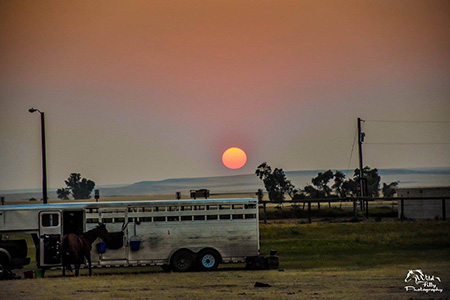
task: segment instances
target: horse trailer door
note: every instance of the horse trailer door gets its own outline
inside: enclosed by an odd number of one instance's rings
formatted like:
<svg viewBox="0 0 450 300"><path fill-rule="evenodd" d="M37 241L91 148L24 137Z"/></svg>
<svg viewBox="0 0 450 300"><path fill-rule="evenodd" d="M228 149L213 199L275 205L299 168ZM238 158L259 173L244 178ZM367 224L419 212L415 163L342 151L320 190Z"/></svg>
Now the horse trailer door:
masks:
<svg viewBox="0 0 450 300"><path fill-rule="evenodd" d="M100 208L99 211L99 221L105 224L108 231L110 239L106 244L107 248L106 252L101 255L100 260L105 263L106 262L114 262L118 263L120 261L124 262L127 260L128 246L128 208Z"/></svg>
<svg viewBox="0 0 450 300"><path fill-rule="evenodd" d="M40 266L53 266L61 264L61 233L62 235L61 212L59 211L44 211L39 213L39 248L40 252L39 256L40 262Z"/></svg>

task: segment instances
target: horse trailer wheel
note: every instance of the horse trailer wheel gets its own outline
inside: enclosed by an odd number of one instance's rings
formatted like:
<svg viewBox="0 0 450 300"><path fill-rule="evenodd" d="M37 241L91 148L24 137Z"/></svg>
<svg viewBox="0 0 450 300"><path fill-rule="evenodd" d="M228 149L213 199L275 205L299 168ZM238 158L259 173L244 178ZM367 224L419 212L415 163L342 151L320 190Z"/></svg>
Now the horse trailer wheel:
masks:
<svg viewBox="0 0 450 300"><path fill-rule="evenodd" d="M3 279L6 272L6 270L4 266L4 264L1 260L0 262L0 279Z"/></svg>
<svg viewBox="0 0 450 300"><path fill-rule="evenodd" d="M211 271L217 269L220 262L220 255L215 250L205 249L205 250L201 251L198 257L198 264L201 270L206 271Z"/></svg>
<svg viewBox="0 0 450 300"><path fill-rule="evenodd" d="M171 266L174 271L183 272L190 270L193 265L194 260L193 255L193 253L187 250L181 250L179 251L178 251L172 256L171 261Z"/></svg>

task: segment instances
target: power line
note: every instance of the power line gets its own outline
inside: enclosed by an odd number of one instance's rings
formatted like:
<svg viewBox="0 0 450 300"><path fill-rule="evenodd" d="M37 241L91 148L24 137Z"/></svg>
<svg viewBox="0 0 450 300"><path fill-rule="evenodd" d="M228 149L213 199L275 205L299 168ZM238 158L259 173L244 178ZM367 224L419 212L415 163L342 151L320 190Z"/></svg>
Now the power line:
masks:
<svg viewBox="0 0 450 300"><path fill-rule="evenodd" d="M350 156L348 163L346 175L347 178L349 170L352 157L353 151L354 151L354 147L356 142L357 132L357 128L355 131L353 143L351 151Z"/></svg>
<svg viewBox="0 0 450 300"><path fill-rule="evenodd" d="M414 123L419 124L450 124L450 121L446 121L426 120L364 120L364 123L399 123L410 124ZM366 142L363 144L368 145L449 145L450 143L448 142Z"/></svg>
<svg viewBox="0 0 450 300"><path fill-rule="evenodd" d="M376 142L374 143L370 142L366 142L365 145L450 145L450 143L421 143L417 142L409 143L398 143L392 142L394 143L382 142Z"/></svg>
<svg viewBox="0 0 450 300"><path fill-rule="evenodd" d="M422 120L424 121L414 120L405 121L399 120L365 120L363 121L368 122L387 123L446 123L450 124L450 121L442 121Z"/></svg>

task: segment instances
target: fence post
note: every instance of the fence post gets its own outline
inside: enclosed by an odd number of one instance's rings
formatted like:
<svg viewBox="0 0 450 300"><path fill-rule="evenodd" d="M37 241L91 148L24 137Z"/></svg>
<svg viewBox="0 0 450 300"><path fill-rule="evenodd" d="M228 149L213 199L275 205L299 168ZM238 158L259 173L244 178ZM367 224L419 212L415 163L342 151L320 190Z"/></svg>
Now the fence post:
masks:
<svg viewBox="0 0 450 300"><path fill-rule="evenodd" d="M263 202L263 206L264 218L264 224L267 224L267 217L266 206L266 202Z"/></svg>
<svg viewBox="0 0 450 300"><path fill-rule="evenodd" d="M358 216L356 215L358 214L357 209L357 200L355 199L354 198L353 203L354 217L356 220Z"/></svg>
<svg viewBox="0 0 450 300"><path fill-rule="evenodd" d="M399 201L401 201L401 208L400 206L401 211L400 218L402 222L404 219L404 200L403 198Z"/></svg>
<svg viewBox="0 0 450 300"><path fill-rule="evenodd" d="M312 223L311 216L311 201L308 201L308 222L311 223Z"/></svg>
<svg viewBox="0 0 450 300"><path fill-rule="evenodd" d="M366 219L370 218L369 217L369 200L366 200Z"/></svg>
<svg viewBox="0 0 450 300"><path fill-rule="evenodd" d="M442 200L442 215L444 222L446 219L446 201L444 197Z"/></svg>

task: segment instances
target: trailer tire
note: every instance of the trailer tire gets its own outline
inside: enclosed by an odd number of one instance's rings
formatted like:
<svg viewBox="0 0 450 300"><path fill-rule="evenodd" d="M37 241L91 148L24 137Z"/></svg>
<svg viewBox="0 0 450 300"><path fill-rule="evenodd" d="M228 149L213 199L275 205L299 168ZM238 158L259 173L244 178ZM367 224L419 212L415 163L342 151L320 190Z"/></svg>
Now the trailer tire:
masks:
<svg viewBox="0 0 450 300"><path fill-rule="evenodd" d="M175 271L180 272L184 272L189 271L192 267L194 263L194 256L192 252L188 250L184 249L183 249L176 252L172 255L171 262L171 268Z"/></svg>
<svg viewBox="0 0 450 300"><path fill-rule="evenodd" d="M0 254L0 279L6 279L8 274L9 274L9 269L10 265L8 259L8 257L4 254Z"/></svg>
<svg viewBox="0 0 450 300"><path fill-rule="evenodd" d="M215 250L211 249L204 249L199 253L198 257L197 264L200 270L205 271L212 271L217 269L221 261L221 257L219 253Z"/></svg>
<svg viewBox="0 0 450 300"><path fill-rule="evenodd" d="M0 280L4 278L6 268L4 263L1 259L0 257Z"/></svg>

